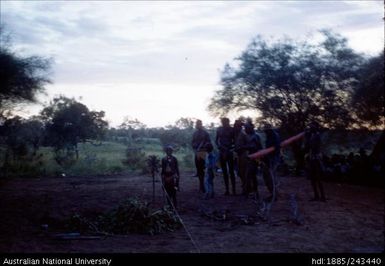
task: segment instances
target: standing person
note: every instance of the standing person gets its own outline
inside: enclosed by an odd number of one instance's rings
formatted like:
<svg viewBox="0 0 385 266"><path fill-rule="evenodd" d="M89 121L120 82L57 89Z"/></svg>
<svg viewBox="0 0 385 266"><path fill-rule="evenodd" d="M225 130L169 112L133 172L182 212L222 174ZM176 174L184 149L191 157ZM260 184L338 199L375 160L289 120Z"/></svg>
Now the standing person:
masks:
<svg viewBox="0 0 385 266"><path fill-rule="evenodd" d="M205 161L206 155L205 146L207 143L211 143L210 137L208 133L204 128L201 120L197 120L195 126L196 130L193 134L192 141L192 146L195 156L195 162L196 170L199 180L199 188L200 192L204 193L205 192L204 183L204 175Z"/></svg>
<svg viewBox="0 0 385 266"><path fill-rule="evenodd" d="M254 129L254 125L249 120L245 125L245 134L239 136L238 141L238 149L244 151L247 159L246 168L246 178L244 195L247 196L253 192L256 200L259 200L258 186L257 179L258 165L256 160L248 158L247 155L254 153L262 149L260 138L256 133Z"/></svg>
<svg viewBox="0 0 385 266"><path fill-rule="evenodd" d="M239 134L241 134L243 129L244 123L243 124L242 120L238 119L234 121L234 125L233 128L234 132L234 136L235 140L238 138Z"/></svg>
<svg viewBox="0 0 385 266"><path fill-rule="evenodd" d="M269 124L266 124L264 130L266 137L265 144L265 148L274 147L274 152L267 155L262 159L263 163L263 176L265 184L269 191L271 195L268 199L272 201L277 199L277 177L276 173L280 158L280 137L277 131Z"/></svg>
<svg viewBox="0 0 385 266"><path fill-rule="evenodd" d="M205 176L205 199L209 199L214 197L214 182L216 162L215 156L213 153L213 147L211 143L206 143L205 148L207 152L207 154L205 162L206 169Z"/></svg>
<svg viewBox="0 0 385 266"><path fill-rule="evenodd" d="M167 200L168 204L176 208L177 204L176 193L179 188L179 180L180 176L177 158L172 155L173 149L170 145L165 148L166 156L162 158L161 165L162 169L161 172L162 182L167 194Z"/></svg>
<svg viewBox="0 0 385 266"><path fill-rule="evenodd" d="M219 152L220 163L223 175L225 186L225 195L229 195L229 174L230 176L231 183L232 189L232 194L235 195L236 193L235 183L234 164L233 152L234 146L234 129L230 126L230 122L228 118L222 118L221 120L222 126L217 129L215 142L218 148Z"/></svg>
<svg viewBox="0 0 385 266"><path fill-rule="evenodd" d="M233 131L234 129L234 154L233 152L234 158L234 171L237 176L240 179L241 183L241 187L243 191L243 180L239 171L239 155L237 151L237 141L239 134L243 133L242 132L243 124L241 120L239 119L238 119L234 121Z"/></svg>
<svg viewBox="0 0 385 266"><path fill-rule="evenodd" d="M321 138L319 130L319 126L318 123L314 121L310 123L309 129L305 132L305 148L307 167L307 175L311 182L314 194L314 198L310 201L321 201L325 202L326 200L324 191L323 186L321 182L322 171L321 152Z"/></svg>
<svg viewBox="0 0 385 266"><path fill-rule="evenodd" d="M235 150L237 158L237 171L239 178L241 181L242 190L242 194L245 195L247 194L246 189L246 174L248 157L247 156L247 150L243 147L244 145L245 140L246 136L246 132L242 129L244 125L244 124L241 120L237 120L234 124L235 134Z"/></svg>

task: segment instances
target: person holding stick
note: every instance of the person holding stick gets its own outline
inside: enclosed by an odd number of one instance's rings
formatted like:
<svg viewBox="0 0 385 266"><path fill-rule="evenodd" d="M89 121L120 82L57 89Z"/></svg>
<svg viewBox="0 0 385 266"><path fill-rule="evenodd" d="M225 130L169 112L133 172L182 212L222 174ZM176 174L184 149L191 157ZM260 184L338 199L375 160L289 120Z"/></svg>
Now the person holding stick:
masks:
<svg viewBox="0 0 385 266"><path fill-rule="evenodd" d="M260 138L256 133L254 129L254 126L250 120L245 125L245 134L239 136L237 146L239 151L244 151L246 155L252 154L257 152L262 149ZM243 194L247 197L250 193L254 193L255 200L259 200L258 185L257 180L258 164L255 159L250 159L252 158L247 157L246 167L245 184L245 190Z"/></svg>
<svg viewBox="0 0 385 266"><path fill-rule="evenodd" d="M280 158L280 137L278 133L269 123L264 126L264 132L266 136L265 144L265 148L274 147L274 151L272 153L268 154L262 158L263 165L262 172L263 178L266 186L271 194L268 198L269 201L275 201L277 198L277 177L276 173Z"/></svg>

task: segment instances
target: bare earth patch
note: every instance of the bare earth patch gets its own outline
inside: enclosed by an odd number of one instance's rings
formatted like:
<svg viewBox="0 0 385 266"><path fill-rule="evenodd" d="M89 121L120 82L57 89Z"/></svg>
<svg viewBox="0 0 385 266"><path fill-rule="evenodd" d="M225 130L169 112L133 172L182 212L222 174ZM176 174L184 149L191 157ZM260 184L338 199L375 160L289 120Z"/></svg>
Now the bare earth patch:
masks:
<svg viewBox="0 0 385 266"><path fill-rule="evenodd" d="M52 178L3 180L0 184L0 209L2 220L0 224L0 252L43 252L120 253L193 253L199 252L220 253L348 253L384 252L384 189L332 183L325 183L326 194L329 199L326 203L307 201L312 195L309 181L302 177L281 177L280 197L272 208L272 219L270 223L256 217L256 206L252 198L246 199L241 196L224 196L222 176L216 176L215 183L216 198L205 201L198 192L198 180L189 173L184 173L181 178L181 190L178 194L179 214L195 243L195 246L184 228L171 232L152 236L136 234L103 236L98 239L78 240L56 240L51 236L58 233L65 233L59 225L60 221L76 213L89 216L114 208L124 199L134 195L152 203L152 178L145 176L130 176L60 177ZM255 217L254 223L249 225L211 219L203 214L202 210L211 212L215 211L226 213L231 217L246 216ZM292 193L296 194L299 210L305 220L301 226L291 222L289 198ZM160 207L164 202L161 186L157 181L155 207ZM259 189L262 196L267 196L266 187L261 183ZM43 224L47 224L49 228L44 228Z"/></svg>

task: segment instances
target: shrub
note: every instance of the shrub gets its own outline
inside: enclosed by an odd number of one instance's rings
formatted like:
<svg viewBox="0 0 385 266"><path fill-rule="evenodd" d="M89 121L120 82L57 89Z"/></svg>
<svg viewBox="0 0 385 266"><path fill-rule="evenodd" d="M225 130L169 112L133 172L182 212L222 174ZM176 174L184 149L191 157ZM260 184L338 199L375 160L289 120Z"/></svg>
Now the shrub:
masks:
<svg viewBox="0 0 385 266"><path fill-rule="evenodd" d="M163 208L164 209L154 210L150 209L148 203L142 202L136 198L130 198L123 202L116 208L106 213L99 215L96 219L92 220L78 214L73 215L66 223L66 227L68 230L81 232L85 233L89 232L98 233L102 232L116 234L128 234L132 233L147 234L153 235L165 232L171 232L181 227L181 224L178 218L171 210Z"/></svg>
<svg viewBox="0 0 385 266"><path fill-rule="evenodd" d="M122 163L128 166L131 170L135 170L144 169L146 168L145 155L141 148L131 147L127 147L125 155L126 155L126 158L122 160Z"/></svg>

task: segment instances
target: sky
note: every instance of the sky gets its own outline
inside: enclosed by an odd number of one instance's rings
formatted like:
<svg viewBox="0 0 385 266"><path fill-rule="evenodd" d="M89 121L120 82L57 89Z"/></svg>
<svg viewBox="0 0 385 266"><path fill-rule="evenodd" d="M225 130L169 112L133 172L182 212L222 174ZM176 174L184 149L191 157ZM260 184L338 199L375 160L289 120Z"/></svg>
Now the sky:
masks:
<svg viewBox="0 0 385 266"><path fill-rule="evenodd" d="M39 97L40 103L46 103L55 96L60 94L78 99L92 110L104 110L111 126L117 126L123 122L124 117L136 118L149 127L155 127L173 124L179 117L189 117L202 119L204 123L217 122L218 118L211 117L206 108L214 91L220 89L220 73L226 63L231 62L243 51L254 37L261 35L267 38L281 38L285 36L303 40L320 29L328 28L348 38L350 46L357 51L371 55L377 55L384 47L383 2L379 1L312 1L102 1L0 1L0 22L11 33L14 50L21 55L36 55L53 58L51 79L53 83L46 86L47 94ZM42 105L25 108L25 114L36 114Z"/></svg>

